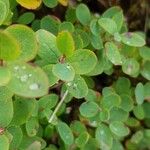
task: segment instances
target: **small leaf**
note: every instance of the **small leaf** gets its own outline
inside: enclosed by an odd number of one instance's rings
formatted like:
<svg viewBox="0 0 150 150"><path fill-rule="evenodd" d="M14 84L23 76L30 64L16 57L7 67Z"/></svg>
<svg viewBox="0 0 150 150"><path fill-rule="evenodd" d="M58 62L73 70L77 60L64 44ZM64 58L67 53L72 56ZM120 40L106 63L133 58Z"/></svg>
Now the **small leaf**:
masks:
<svg viewBox="0 0 150 150"><path fill-rule="evenodd" d="M7 69L9 68L4 67L0 67L0 86L4 86L7 85L11 78L11 75L9 70Z"/></svg>
<svg viewBox="0 0 150 150"><path fill-rule="evenodd" d="M51 65L47 65L42 68L44 70L48 77L49 81L49 85L50 87L54 85L55 83L56 85L59 79L58 77L54 75L52 71L53 65L54 64L49 64Z"/></svg>
<svg viewBox="0 0 150 150"><path fill-rule="evenodd" d="M18 97L18 99L17 97L13 103L14 111L13 118L11 122L11 125L19 126L25 123L26 123L26 122L30 117L35 107L35 100L33 99L27 99Z"/></svg>
<svg viewBox="0 0 150 150"><path fill-rule="evenodd" d="M90 102L85 102L81 104L80 108L79 108L81 115L88 118L93 117L97 114L99 110L99 106L94 102L92 101L88 101Z"/></svg>
<svg viewBox="0 0 150 150"><path fill-rule="evenodd" d="M4 135L0 135L0 148L3 150L9 150L9 139Z"/></svg>
<svg viewBox="0 0 150 150"><path fill-rule="evenodd" d="M18 126L12 126L8 128L9 133L13 136L13 138L10 144L10 149L15 149L19 148L19 146L21 142L23 135L21 128Z"/></svg>
<svg viewBox="0 0 150 150"><path fill-rule="evenodd" d="M64 142L66 145L70 145L73 144L74 140L74 137L71 130L67 124L63 122L59 122L57 125L58 132L61 138Z"/></svg>
<svg viewBox="0 0 150 150"><path fill-rule="evenodd" d="M126 59L124 62L123 60L122 67L123 72L131 76L137 76L138 72L139 74L139 68L140 70L139 66L140 68L139 64L135 58L130 58Z"/></svg>
<svg viewBox="0 0 150 150"><path fill-rule="evenodd" d="M143 103L144 99L144 87L142 83L138 83L135 89L135 95L137 104L139 104L139 105Z"/></svg>
<svg viewBox="0 0 150 150"><path fill-rule="evenodd" d="M93 54L95 53L91 51L86 49L78 49L80 50L76 50L72 56L67 59L68 62L72 65L75 70L76 74L85 74L91 71L92 71L92 68L93 70L97 62L97 58L95 54Z"/></svg>
<svg viewBox="0 0 150 150"><path fill-rule="evenodd" d="M118 32L116 23L111 19L107 18L101 18L98 20L98 24L107 32L112 35L117 32Z"/></svg>
<svg viewBox="0 0 150 150"><path fill-rule="evenodd" d="M74 41L72 35L67 31L63 31L59 33L56 39L57 46L60 52L67 57L72 55L74 51L75 47L74 46Z"/></svg>
<svg viewBox="0 0 150 150"><path fill-rule="evenodd" d="M7 8L6 4L2 1L0 1L0 25L2 25L7 15Z"/></svg>
<svg viewBox="0 0 150 150"><path fill-rule="evenodd" d="M16 94L21 96L28 97L39 97L44 95L47 94L49 86L48 83L48 79L45 73L42 69L38 67L34 67L28 64L24 63L15 63L10 65L9 64L9 68L11 72L12 76L12 77L8 85L8 88Z"/></svg>
<svg viewBox="0 0 150 150"><path fill-rule="evenodd" d="M148 80L150 80L150 61L145 61L142 67L141 74L142 76Z"/></svg>
<svg viewBox="0 0 150 150"><path fill-rule="evenodd" d="M105 109L109 110L114 107L116 106L120 106L119 105L121 101L120 96L116 94L112 93L113 94L110 94L106 96L104 96L101 103L102 103L102 107Z"/></svg>
<svg viewBox="0 0 150 150"><path fill-rule="evenodd" d="M103 48L103 43L102 39L99 35L97 36L92 34L91 37L91 42L92 46L96 49L98 49L98 50Z"/></svg>
<svg viewBox="0 0 150 150"><path fill-rule="evenodd" d="M58 0L43 0L43 2L47 7L52 8L56 7L58 3Z"/></svg>
<svg viewBox="0 0 150 150"><path fill-rule="evenodd" d="M111 62L115 65L121 65L122 63L121 56L117 46L112 42L107 42L105 45L106 51L106 55Z"/></svg>
<svg viewBox="0 0 150 150"><path fill-rule="evenodd" d="M142 47L139 48L139 53L142 58L146 60L150 60L150 48L146 46Z"/></svg>
<svg viewBox="0 0 150 150"><path fill-rule="evenodd" d="M10 123L13 117L13 106L12 99L7 99L7 101L0 101L0 127L2 128L7 127Z"/></svg>
<svg viewBox="0 0 150 150"><path fill-rule="evenodd" d="M21 47L21 53L17 60L17 61L26 62L31 60L36 57L38 47L35 34L32 29L24 25L12 25L10 26L5 30L14 37L19 43Z"/></svg>
<svg viewBox="0 0 150 150"><path fill-rule="evenodd" d="M137 105L139 106L135 106L133 110L133 112L136 118L140 120L143 120L145 116L145 114L144 109L142 105Z"/></svg>
<svg viewBox="0 0 150 150"><path fill-rule="evenodd" d="M88 142L89 138L89 134L86 132L82 132L78 137L77 139L76 137L75 144L80 148L81 148Z"/></svg>
<svg viewBox="0 0 150 150"><path fill-rule="evenodd" d="M139 130L139 131L136 132L132 135L131 140L132 143L139 144L144 137L142 136L144 136L143 132Z"/></svg>
<svg viewBox="0 0 150 150"><path fill-rule="evenodd" d="M25 127L26 127L26 131L28 136L35 136L37 134L39 127L38 119L36 117L32 117L28 120L27 121Z"/></svg>
<svg viewBox="0 0 150 150"><path fill-rule="evenodd" d="M127 136L129 133L129 129L121 122L116 122L118 121L110 123L109 128L110 126L110 130L115 134L120 137L125 136Z"/></svg>
<svg viewBox="0 0 150 150"><path fill-rule="evenodd" d="M95 135L96 139L100 145L100 148L103 149L111 149L113 141L113 139L110 129L104 124L100 124L98 128L97 127Z"/></svg>
<svg viewBox="0 0 150 150"><path fill-rule="evenodd" d="M69 0L58 0L59 3L64 6L67 6L69 2Z"/></svg>
<svg viewBox="0 0 150 150"><path fill-rule="evenodd" d="M31 12L25 12L24 14L20 15L17 21L18 23L22 24L26 24L26 25L31 23L35 18L35 14Z"/></svg>
<svg viewBox="0 0 150 150"><path fill-rule="evenodd" d="M62 64L58 63L59 64L54 65L52 69L53 74L60 79L64 81L72 81L74 79L75 73L74 68L70 65L66 63Z"/></svg>
<svg viewBox="0 0 150 150"><path fill-rule="evenodd" d="M123 12L121 8L117 6L113 6L115 7L112 7L106 10L102 15L104 18L110 18L115 21L115 22L117 26L118 31L120 31L120 30L122 26L124 21Z"/></svg>
<svg viewBox="0 0 150 150"><path fill-rule="evenodd" d="M11 60L15 60L20 54L20 46L17 40L12 37L14 36L12 36L6 32L4 32L0 31L0 59L8 61Z"/></svg>
<svg viewBox="0 0 150 150"><path fill-rule="evenodd" d="M67 88L70 94L75 97L79 99L80 98L81 98L85 97L88 93L88 87L85 81L81 76L77 75L78 76L75 76L74 80L70 82L66 83Z"/></svg>
<svg viewBox="0 0 150 150"><path fill-rule="evenodd" d="M87 25L88 25L91 19L91 15L89 10L87 6L84 4L79 4L76 9L76 13L77 19L82 23L80 24Z"/></svg>
<svg viewBox="0 0 150 150"><path fill-rule="evenodd" d="M121 39L124 44L131 46L137 47L141 47L145 45L145 41L143 37L136 33L126 32L128 33L124 33L121 35Z"/></svg>
<svg viewBox="0 0 150 150"><path fill-rule="evenodd" d="M16 0L19 4L25 8L30 9L35 9L39 7L41 5L42 1L43 0L31 0L33 1L27 0Z"/></svg>
<svg viewBox="0 0 150 150"><path fill-rule="evenodd" d="M73 24L70 22L65 21L63 22L59 25L59 32L63 31L74 32L75 29L74 28Z"/></svg>
<svg viewBox="0 0 150 150"><path fill-rule="evenodd" d="M99 25L97 19L92 19L90 23L90 29L93 35L98 36L100 35L100 30Z"/></svg>
<svg viewBox="0 0 150 150"><path fill-rule="evenodd" d="M57 48L56 41L56 37L51 33L45 30L41 29L37 31L36 34L37 39L39 46L38 52L38 56L40 56L40 58L47 62L47 64L57 63L59 59L60 53Z"/></svg>

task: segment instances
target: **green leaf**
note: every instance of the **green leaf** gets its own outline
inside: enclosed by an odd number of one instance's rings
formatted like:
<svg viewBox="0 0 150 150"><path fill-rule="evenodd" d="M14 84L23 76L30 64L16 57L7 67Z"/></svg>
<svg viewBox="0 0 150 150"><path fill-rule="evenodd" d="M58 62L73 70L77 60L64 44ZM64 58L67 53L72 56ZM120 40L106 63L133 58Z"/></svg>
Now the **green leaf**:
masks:
<svg viewBox="0 0 150 150"><path fill-rule="evenodd" d="M40 57L41 58L49 64L50 62L50 64L55 63L57 63L59 59L60 53L57 48L56 39L56 37L52 34L45 30L41 29L37 31L36 34L37 40L39 44L38 54Z"/></svg>
<svg viewBox="0 0 150 150"><path fill-rule="evenodd" d="M82 132L78 137L77 139L76 137L75 144L80 148L81 148L88 142L89 138L89 136L88 132Z"/></svg>
<svg viewBox="0 0 150 150"><path fill-rule="evenodd" d="M143 65L142 66L141 75L148 80L150 80L150 61L145 61Z"/></svg>
<svg viewBox="0 0 150 150"><path fill-rule="evenodd" d="M143 120L145 116L145 114L144 109L142 105L137 105L139 106L135 106L133 110L133 112L136 118L140 120Z"/></svg>
<svg viewBox="0 0 150 150"><path fill-rule="evenodd" d="M39 127L38 119L36 117L32 117L28 120L27 121L25 125L28 137L29 136L31 136L31 137L36 135L38 131Z"/></svg>
<svg viewBox="0 0 150 150"><path fill-rule="evenodd" d="M59 33L56 39L57 46L60 52L67 57L73 55L75 47L74 45L74 41L72 35L67 31L63 31Z"/></svg>
<svg viewBox="0 0 150 150"><path fill-rule="evenodd" d="M9 68L4 67L0 67L0 86L4 86L7 85L11 78L11 75L9 70L7 69Z"/></svg>
<svg viewBox="0 0 150 150"><path fill-rule="evenodd" d="M146 102L142 104L142 106L144 110L145 118L150 118L150 103L148 102Z"/></svg>
<svg viewBox="0 0 150 150"><path fill-rule="evenodd" d="M150 60L150 48L146 46L142 47L139 48L139 53L142 58L146 60Z"/></svg>
<svg viewBox="0 0 150 150"><path fill-rule="evenodd" d="M104 124L100 124L98 128L97 127L95 135L96 139L100 145L100 148L103 149L111 149L113 141L113 139L110 129Z"/></svg>
<svg viewBox="0 0 150 150"><path fill-rule="evenodd" d="M112 35L117 32L118 32L117 27L117 26L114 20L107 18L100 18L98 21L98 23L100 26L101 27L107 32Z"/></svg>
<svg viewBox="0 0 150 150"><path fill-rule="evenodd" d="M132 136L131 138L131 142L136 144L140 143L143 138L144 135L142 131L138 130L140 131L135 132Z"/></svg>
<svg viewBox="0 0 150 150"><path fill-rule="evenodd" d="M7 15L7 10L8 12L6 4L2 1L0 1L0 25L2 25Z"/></svg>
<svg viewBox="0 0 150 150"><path fill-rule="evenodd" d="M103 108L104 109L109 110L114 107L117 106L119 106L120 102L121 104L121 100L120 96L114 93L113 93L111 94L110 94L106 96L103 97L101 103L101 104Z"/></svg>
<svg viewBox="0 0 150 150"><path fill-rule="evenodd" d="M59 25L59 32L63 31L74 32L75 29L74 28L73 24L70 22L65 21Z"/></svg>
<svg viewBox="0 0 150 150"><path fill-rule="evenodd" d="M99 25L97 19L92 19L90 23L90 29L93 35L98 36L100 35L100 30Z"/></svg>
<svg viewBox="0 0 150 150"><path fill-rule="evenodd" d="M99 50L103 48L103 43L102 39L99 35L95 35L91 34L91 43L94 48Z"/></svg>
<svg viewBox="0 0 150 150"><path fill-rule="evenodd" d="M88 87L85 81L81 76L77 75L78 76L75 76L74 80L70 82L66 83L67 88L70 94L75 97L79 99L80 98L81 98L85 97L88 93Z"/></svg>
<svg viewBox="0 0 150 150"><path fill-rule="evenodd" d="M8 88L12 90L15 94L26 97L39 97L44 95L48 93L48 87L49 89L48 83L48 79L45 73L41 68L32 66L28 64L24 63L15 63L10 65L9 64L9 68L11 72L12 76L12 77L8 85Z"/></svg>
<svg viewBox="0 0 150 150"><path fill-rule="evenodd" d="M63 64L59 63L55 65L54 65L52 69L53 74L58 78L64 81L72 81L74 79L75 73L74 68L69 64L65 63Z"/></svg>
<svg viewBox="0 0 150 150"><path fill-rule="evenodd" d="M150 89L150 82L147 82L144 86L144 97L145 99L149 99L150 97L150 91L149 93Z"/></svg>
<svg viewBox="0 0 150 150"><path fill-rule="evenodd" d="M47 7L52 8L56 7L58 3L58 0L49 0L51 1L47 0L43 0L43 2Z"/></svg>
<svg viewBox="0 0 150 150"><path fill-rule="evenodd" d="M57 125L58 132L61 138L66 145L69 145L73 144L74 140L74 137L71 130L67 124L63 122L59 122Z"/></svg>
<svg viewBox="0 0 150 150"><path fill-rule="evenodd" d="M110 150L124 150L123 146L120 141L116 139L117 140L113 140L113 142L112 149Z"/></svg>
<svg viewBox="0 0 150 150"><path fill-rule="evenodd" d="M66 21L73 23L76 21L76 9L73 7L68 7L66 12L65 17Z"/></svg>
<svg viewBox="0 0 150 150"><path fill-rule="evenodd" d="M4 135L0 135L0 148L3 150L9 150L9 139Z"/></svg>
<svg viewBox="0 0 150 150"><path fill-rule="evenodd" d="M79 20L81 24L86 25L88 25L91 19L91 15L89 10L87 6L84 4L79 4L76 9L76 16L78 20Z"/></svg>
<svg viewBox="0 0 150 150"><path fill-rule="evenodd" d="M58 31L59 23L59 21L55 19L51 16L47 15L49 16L44 16L41 20L41 25L40 23L41 29L44 29L50 32L55 35L57 35Z"/></svg>
<svg viewBox="0 0 150 150"><path fill-rule="evenodd" d="M119 107L123 109L123 110L128 112L132 110L134 105L134 101L133 101L132 97L128 96L130 95L125 94L121 94L120 96L121 98L121 102Z"/></svg>
<svg viewBox="0 0 150 150"><path fill-rule="evenodd" d="M75 120L71 123L70 127L73 133L78 136L83 132L86 132L86 128L84 124L84 123L81 122L77 120Z"/></svg>
<svg viewBox="0 0 150 150"><path fill-rule="evenodd" d="M110 125L109 126L111 131L115 134L120 137L125 136L127 136L129 133L129 129L121 122L118 121L110 123Z"/></svg>
<svg viewBox="0 0 150 150"><path fill-rule="evenodd" d="M75 70L76 74L84 74L88 73L93 70L97 62L97 58L95 54L93 54L95 53L91 51L86 49L78 49L80 50L76 50L72 56L67 59L68 62L72 65Z"/></svg>
<svg viewBox="0 0 150 150"><path fill-rule="evenodd" d="M122 26L124 21L123 12L121 8L117 6L113 6L115 7L112 7L106 10L102 15L102 17L106 18L110 18L110 19L114 20L117 26L118 31L120 31L120 30Z"/></svg>
<svg viewBox="0 0 150 150"><path fill-rule="evenodd" d="M42 68L44 70L48 77L49 81L49 85L50 87L54 85L55 83L56 85L59 79L58 77L54 75L52 71L53 65L54 64L49 64L51 65L47 65Z"/></svg>
<svg viewBox="0 0 150 150"><path fill-rule="evenodd" d="M118 47L112 42L108 42L105 44L106 54L106 55L111 62L115 65L121 65L122 63L121 57Z"/></svg>
<svg viewBox="0 0 150 150"><path fill-rule="evenodd" d="M131 46L137 47L141 47L145 45L145 41L143 37L136 33L126 32L128 33L124 33L121 35L121 39L124 44Z"/></svg>
<svg viewBox="0 0 150 150"><path fill-rule="evenodd" d="M115 107L111 109L110 112L110 119L108 119L112 122L113 121L119 121L124 122L128 119L129 113L120 108L116 107Z"/></svg>
<svg viewBox="0 0 150 150"><path fill-rule="evenodd" d="M139 105L143 103L144 99L144 87L142 83L138 83L135 89L135 95L137 104L139 104Z"/></svg>
<svg viewBox="0 0 150 150"><path fill-rule="evenodd" d="M7 127L10 123L13 117L13 106L12 99L8 98L10 99L8 99L5 101L0 101L0 127L3 128Z"/></svg>
<svg viewBox="0 0 150 150"><path fill-rule="evenodd" d="M10 144L10 149L18 149L22 139L23 135L21 128L18 126L12 126L8 128L9 133L13 136L13 138Z"/></svg>
<svg viewBox="0 0 150 150"><path fill-rule="evenodd" d="M12 38L14 37L12 36L6 32L4 32L0 31L0 59L7 60L5 61L14 60L20 55L20 46L16 39Z"/></svg>
<svg viewBox="0 0 150 150"><path fill-rule="evenodd" d="M131 76L137 76L137 75L139 72L140 67L139 64L135 58L130 58L126 59L124 62L123 60L122 67L123 72Z"/></svg>
<svg viewBox="0 0 150 150"><path fill-rule="evenodd" d="M27 99L18 97L18 99L17 97L13 103L14 111L14 113L13 118L11 122L11 126L12 125L18 126L23 124L26 123L26 122L30 117L31 116L33 111L35 107L35 100L33 99Z"/></svg>
<svg viewBox="0 0 150 150"><path fill-rule="evenodd" d="M19 43L21 47L21 53L17 60L18 61L23 62L27 62L31 60L36 57L38 47L35 34L32 29L26 26L22 25L12 25L10 26L5 30L14 37Z"/></svg>
<svg viewBox="0 0 150 150"><path fill-rule="evenodd" d="M88 118L93 117L98 113L99 109L99 108L98 104L92 101L88 101L90 102L86 102L82 103L79 109L80 112L82 116L87 117Z"/></svg>
<svg viewBox="0 0 150 150"><path fill-rule="evenodd" d="M55 94L50 94L42 97L38 100L39 110L40 111L44 110L46 108L53 109L51 108L55 107L58 101L58 96Z"/></svg>

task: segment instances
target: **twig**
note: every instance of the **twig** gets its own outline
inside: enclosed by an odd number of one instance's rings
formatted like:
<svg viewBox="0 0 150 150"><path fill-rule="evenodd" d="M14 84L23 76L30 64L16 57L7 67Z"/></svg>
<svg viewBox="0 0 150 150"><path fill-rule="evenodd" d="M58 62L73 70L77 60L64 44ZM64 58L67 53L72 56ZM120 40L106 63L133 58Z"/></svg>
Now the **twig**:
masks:
<svg viewBox="0 0 150 150"><path fill-rule="evenodd" d="M51 123L53 120L56 114L61 106L65 99L68 94L68 90L67 89L62 98L56 107L48 122Z"/></svg>

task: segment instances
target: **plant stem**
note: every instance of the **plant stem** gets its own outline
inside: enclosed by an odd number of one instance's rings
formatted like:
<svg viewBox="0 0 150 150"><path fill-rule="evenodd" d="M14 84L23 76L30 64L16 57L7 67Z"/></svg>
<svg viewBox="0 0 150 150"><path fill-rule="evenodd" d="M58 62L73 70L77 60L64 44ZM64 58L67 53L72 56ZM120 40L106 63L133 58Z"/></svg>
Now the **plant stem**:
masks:
<svg viewBox="0 0 150 150"><path fill-rule="evenodd" d="M48 122L51 123L53 120L56 114L61 106L65 99L68 94L68 90L66 90L66 91L58 104L55 109Z"/></svg>

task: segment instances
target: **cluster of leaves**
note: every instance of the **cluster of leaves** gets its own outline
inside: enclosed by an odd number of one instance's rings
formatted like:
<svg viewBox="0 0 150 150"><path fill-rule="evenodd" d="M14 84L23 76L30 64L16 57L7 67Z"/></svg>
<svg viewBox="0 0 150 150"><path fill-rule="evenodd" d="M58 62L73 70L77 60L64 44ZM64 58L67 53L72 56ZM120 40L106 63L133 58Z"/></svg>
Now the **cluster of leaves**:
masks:
<svg viewBox="0 0 150 150"><path fill-rule="evenodd" d="M60 4L66 7L65 21L61 22L56 16L45 16L41 19L35 19L35 13L28 11L20 15L18 14L17 4L27 9L36 9L42 7L42 0L9 0L0 0L0 73L0 148L3 150L58 150L92 150L90 149L115 150L131 149L133 150L150 148L150 102L150 48L145 45L145 36L143 32L129 32L127 26L122 10L118 7L113 7L105 11L102 15L98 14L92 14L87 6L83 3L77 4L73 4L66 0L43 0L43 3L46 7L53 8ZM119 78L108 87L103 87L102 91L95 91L96 84L101 84L102 81L95 83L92 77L104 73L110 76L116 71L114 66L120 66L120 71ZM133 86L132 82L125 75L129 77L137 79L136 86ZM80 106L73 107L72 101L79 102ZM140 76L145 82L137 82ZM73 112L73 118L69 118L71 112ZM58 93L54 92L55 90L59 90Z"/></svg>

